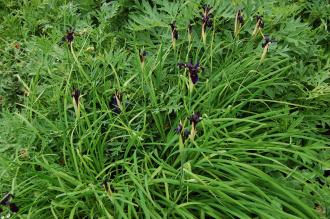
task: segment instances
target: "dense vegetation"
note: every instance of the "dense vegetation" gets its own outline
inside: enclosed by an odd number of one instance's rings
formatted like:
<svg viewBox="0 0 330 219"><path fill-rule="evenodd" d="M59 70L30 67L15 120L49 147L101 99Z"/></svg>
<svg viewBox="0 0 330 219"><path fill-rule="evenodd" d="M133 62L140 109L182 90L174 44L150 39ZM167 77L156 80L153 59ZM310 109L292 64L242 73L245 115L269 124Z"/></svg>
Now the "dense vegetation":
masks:
<svg viewBox="0 0 330 219"><path fill-rule="evenodd" d="M330 111L329 6L326 0L220 0L200 1L138 0L96 1L38 0L24 1L2 0L0 4L0 153L0 215L10 215L14 218L260 218L330 218Z"/></svg>

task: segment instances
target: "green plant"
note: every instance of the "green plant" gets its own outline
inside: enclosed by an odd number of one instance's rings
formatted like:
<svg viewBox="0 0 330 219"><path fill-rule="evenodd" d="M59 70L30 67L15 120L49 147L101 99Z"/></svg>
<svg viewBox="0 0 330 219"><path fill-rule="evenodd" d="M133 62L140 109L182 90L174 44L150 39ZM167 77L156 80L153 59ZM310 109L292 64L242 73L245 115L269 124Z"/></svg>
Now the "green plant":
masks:
<svg viewBox="0 0 330 219"><path fill-rule="evenodd" d="M16 218L325 218L329 217L329 138L330 114L326 107L329 103L329 53L324 44L328 38L324 29L327 25L326 6L322 6L322 0L315 8L310 1L296 2L264 1L109 1L68 1L36 0L22 2L2 1L1 10L0 52L2 57L0 91L2 112L0 119L0 190L2 195L9 192L15 195L12 199L19 208ZM203 22L200 16L204 4L211 8L207 15L211 25L202 31ZM244 22L234 34L235 18L237 10L241 10ZM266 24L252 37L258 12ZM269 35L272 42L266 50L262 47L264 35ZM174 47L171 25L174 21L177 34ZM10 212L9 206L1 206L5 214ZM265 51L264 61L260 62L261 55ZM176 130L180 123L182 130Z"/></svg>

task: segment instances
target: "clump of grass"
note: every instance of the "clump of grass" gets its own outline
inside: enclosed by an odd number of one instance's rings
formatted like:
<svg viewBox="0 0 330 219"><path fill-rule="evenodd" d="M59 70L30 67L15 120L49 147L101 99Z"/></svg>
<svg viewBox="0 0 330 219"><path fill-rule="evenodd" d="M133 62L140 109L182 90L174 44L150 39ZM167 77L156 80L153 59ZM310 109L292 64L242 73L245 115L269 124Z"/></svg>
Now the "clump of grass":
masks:
<svg viewBox="0 0 330 219"><path fill-rule="evenodd" d="M5 79L0 82L1 107L0 160L0 215L22 218L268 218L329 218L329 140L330 114L326 107L329 103L328 53L324 45L328 36L324 30L327 17L323 7L308 3L289 3L274 1L258 1L247 4L242 1L206 1L204 5L199 1L170 1L140 2L122 0L102 3L85 1L78 3L59 1L7 2L1 3L1 50L3 69L0 74ZM314 16L319 9L320 16Z"/></svg>

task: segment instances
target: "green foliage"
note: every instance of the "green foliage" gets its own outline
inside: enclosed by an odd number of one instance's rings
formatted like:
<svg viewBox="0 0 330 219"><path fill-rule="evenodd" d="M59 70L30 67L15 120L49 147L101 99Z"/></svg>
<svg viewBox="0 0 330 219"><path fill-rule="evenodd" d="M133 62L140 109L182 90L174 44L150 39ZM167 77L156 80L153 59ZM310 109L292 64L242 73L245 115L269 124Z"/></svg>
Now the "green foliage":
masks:
<svg viewBox="0 0 330 219"><path fill-rule="evenodd" d="M11 200L19 206L19 212L13 216L19 218L306 218L328 218L330 214L330 202L329 177L325 174L330 170L329 147L330 113L328 109L330 92L329 81L328 16L329 6L322 1L168 1L127 0L109 1L69 1L35 0L31 1L1 1L0 6L0 56L0 104L2 112L0 118L0 191L2 196L9 191L16 196ZM261 33L269 35L273 41L263 62L259 60L263 51L261 35L251 37L256 22L255 17L258 12L264 16L265 26ZM196 137L184 140L175 131L181 121L186 129L194 129L188 118L195 112L200 112L203 118L196 126ZM212 26L206 28L206 43L201 40L201 7L204 3L212 6ZM188 70L179 68L177 64L198 61L205 71L198 73L199 81L192 89ZM241 8L245 21L238 36L234 36L235 13ZM170 24L175 20L179 36L173 49ZM80 89L79 110L71 95L74 89ZM72 45L62 40L71 29L75 32ZM120 100L120 112L114 112L113 98ZM191 21L192 27L191 42L188 37L188 25ZM140 59L143 51L147 52L143 64ZM5 215L9 212L8 206L2 206Z"/></svg>

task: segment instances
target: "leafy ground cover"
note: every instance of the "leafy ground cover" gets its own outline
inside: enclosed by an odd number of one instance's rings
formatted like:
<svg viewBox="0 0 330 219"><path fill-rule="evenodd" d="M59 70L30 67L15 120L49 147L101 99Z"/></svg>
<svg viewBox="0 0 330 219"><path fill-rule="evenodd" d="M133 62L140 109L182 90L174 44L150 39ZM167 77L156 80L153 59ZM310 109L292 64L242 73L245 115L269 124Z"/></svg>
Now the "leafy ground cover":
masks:
<svg viewBox="0 0 330 219"><path fill-rule="evenodd" d="M141 0L95 1L89 0L73 1L41 0L23 1L1 0L0 5L0 108L0 215L15 218L258 218L330 218L330 191L329 187L330 159L330 100L329 21L330 7L325 0L276 1L272 0L171 1L167 0L151 1Z"/></svg>

